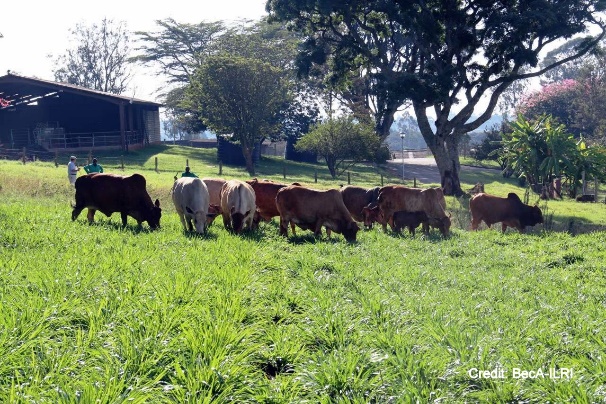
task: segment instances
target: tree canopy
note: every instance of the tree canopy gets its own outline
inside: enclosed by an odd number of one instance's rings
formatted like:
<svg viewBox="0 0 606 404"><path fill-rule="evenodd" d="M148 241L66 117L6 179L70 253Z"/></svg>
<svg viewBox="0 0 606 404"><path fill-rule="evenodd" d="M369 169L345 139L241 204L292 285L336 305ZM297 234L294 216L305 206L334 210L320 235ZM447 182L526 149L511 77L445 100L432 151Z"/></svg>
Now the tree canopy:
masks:
<svg viewBox="0 0 606 404"><path fill-rule="evenodd" d="M254 168L252 153L254 146L264 138L278 132L280 124L280 112L284 110L289 100L288 87L284 84L282 71L268 64L255 59L249 59L237 57L216 56L208 58L196 72L186 91L184 106L195 113L210 129L219 134L232 134L232 139L240 142L248 171L254 175Z"/></svg>
<svg viewBox="0 0 606 404"><path fill-rule="evenodd" d="M129 65L130 39L124 22L117 23L112 20L104 18L99 25L95 24L89 26L78 24L75 28L70 30L74 47L66 50L65 54L58 56L55 61L54 76L57 81L115 94L122 94L126 89L131 76Z"/></svg>
<svg viewBox="0 0 606 404"><path fill-rule="evenodd" d="M459 163L459 144L463 135L477 128L490 118L501 94L516 80L538 76L568 61L573 60L588 52L604 36L604 26L596 14L603 10L606 4L599 0L554 1L516 0L495 3L482 0L450 1L440 0L397 2L379 0L327 1L268 0L267 9L273 19L289 22L292 28L304 33L306 39L299 55L299 64L303 72L309 72L313 65L329 63L333 76L346 82L353 77L364 76L368 93L377 107L375 118L377 132L382 136L388 135L395 111L407 101L411 101L423 136L433 153L442 177L448 172L454 174L454 193L462 192L458 181ZM539 54L549 46L562 39L586 32L590 24L598 28L598 38L586 38L573 53L546 66L539 67ZM436 116L435 128L429 124L430 113ZM483 108L480 102L486 94L489 100Z"/></svg>

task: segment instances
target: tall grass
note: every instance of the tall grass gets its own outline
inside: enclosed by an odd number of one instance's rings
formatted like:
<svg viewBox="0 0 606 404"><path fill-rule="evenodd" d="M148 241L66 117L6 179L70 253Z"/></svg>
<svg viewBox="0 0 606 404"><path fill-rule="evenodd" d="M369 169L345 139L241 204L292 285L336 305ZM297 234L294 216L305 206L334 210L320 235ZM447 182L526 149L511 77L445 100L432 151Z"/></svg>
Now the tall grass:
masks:
<svg viewBox="0 0 606 404"><path fill-rule="evenodd" d="M456 225L450 238L384 234L378 229L359 233L358 243L348 244L340 237L314 239L308 231L286 240L278 235L277 221L262 224L258 232L241 236L230 235L216 222L205 237L184 233L167 195L173 174L145 171L152 197L161 196L164 212L159 232L137 228L133 220L123 229L118 214L109 219L99 214L96 225L87 225L84 216L72 223L69 202L74 197L63 171L52 167L3 163L0 168L0 402L263 402L267 403L334 402L600 402L604 399L606 336L604 316L606 231L578 234L535 230L530 234L492 230L470 232ZM571 379L513 378L513 368L526 370L572 368ZM474 378L468 373L472 369L508 371L503 379ZM562 202L552 203L556 223ZM591 224L604 226L603 216L595 215ZM600 205L581 205L599 213ZM460 201L448 200L455 210Z"/></svg>

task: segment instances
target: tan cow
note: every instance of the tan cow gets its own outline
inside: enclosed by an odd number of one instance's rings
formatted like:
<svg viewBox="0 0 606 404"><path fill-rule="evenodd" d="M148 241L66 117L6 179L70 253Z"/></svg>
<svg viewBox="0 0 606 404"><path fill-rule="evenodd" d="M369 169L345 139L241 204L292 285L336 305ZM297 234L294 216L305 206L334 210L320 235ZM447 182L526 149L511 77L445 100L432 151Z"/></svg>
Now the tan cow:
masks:
<svg viewBox="0 0 606 404"><path fill-rule="evenodd" d="M304 230L312 230L317 238L321 233L321 227L325 226L330 237L330 230L342 234L348 242L356 241L356 236L359 228L344 204L341 194L338 190L334 189L323 191L292 185L279 190L276 197L276 203L280 216L280 235L288 236L288 224L295 224Z"/></svg>
<svg viewBox="0 0 606 404"><path fill-rule="evenodd" d="M224 225L227 230L232 231L239 234L245 227L250 230L254 228L253 221L256 208L255 194L253 188L245 182L236 179L227 181L222 187L221 194L221 208Z"/></svg>
<svg viewBox="0 0 606 404"><path fill-rule="evenodd" d="M518 229L520 232L524 232L526 226L533 226L543 222L543 217L540 208L536 205L532 206L524 204L515 193L509 193L506 198L499 197L483 193L479 193L470 200L470 209L472 217L471 228L475 231L483 220L489 228L493 223L502 222L502 232L504 232L508 226Z"/></svg>
<svg viewBox="0 0 606 404"><path fill-rule="evenodd" d="M427 189L411 188L397 185L393 185L380 188L378 205L383 217L383 229L385 232L387 223L394 231L393 214L398 211L411 212L420 211L426 214L430 222L435 224L442 223L438 226L444 236L448 235L450 224L450 220L445 212L446 204L444 194L441 188L431 188ZM428 227L424 226L424 230L428 231Z"/></svg>
<svg viewBox="0 0 606 404"><path fill-rule="evenodd" d="M215 215L209 217L207 221L207 226L211 225L217 215L221 214L221 187L225 184L226 180L221 178L203 178L202 180L205 184L208 190L209 196L209 212Z"/></svg>

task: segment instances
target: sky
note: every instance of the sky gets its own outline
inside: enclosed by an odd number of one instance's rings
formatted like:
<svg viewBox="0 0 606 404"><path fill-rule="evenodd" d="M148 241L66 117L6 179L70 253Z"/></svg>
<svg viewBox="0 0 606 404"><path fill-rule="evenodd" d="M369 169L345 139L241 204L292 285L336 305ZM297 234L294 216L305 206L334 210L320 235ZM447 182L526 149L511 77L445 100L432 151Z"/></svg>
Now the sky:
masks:
<svg viewBox="0 0 606 404"><path fill-rule="evenodd" d="M265 6L266 0L170 0L166 1L150 0L105 0L101 2L90 2L79 0L8 0L2 3L0 14L0 32L3 36L0 40L0 76L5 75L8 70L20 75L48 80L53 80L53 60L48 55L58 56L64 53L70 46L71 35L69 30L75 28L77 24L90 25L101 22L104 17L118 22L125 21L128 31L158 31L155 21L171 18L180 23L198 23L204 21L218 21L235 22L242 19L256 20L266 15ZM134 72L134 76L128 92L124 94L149 101L159 101L156 93L159 79L154 75L156 71L151 67L138 67Z"/></svg>

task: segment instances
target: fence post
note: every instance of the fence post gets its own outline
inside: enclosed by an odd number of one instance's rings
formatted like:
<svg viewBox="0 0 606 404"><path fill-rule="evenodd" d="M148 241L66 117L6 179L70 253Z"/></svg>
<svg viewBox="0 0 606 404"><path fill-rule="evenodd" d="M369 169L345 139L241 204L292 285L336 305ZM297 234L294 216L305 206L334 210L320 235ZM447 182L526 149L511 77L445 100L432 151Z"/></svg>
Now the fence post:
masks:
<svg viewBox="0 0 606 404"><path fill-rule="evenodd" d="M219 175L222 175L222 162L223 161L219 160Z"/></svg>
<svg viewBox="0 0 606 404"><path fill-rule="evenodd" d="M23 149L22 161L25 166L26 163L26 149L24 146Z"/></svg>
<svg viewBox="0 0 606 404"><path fill-rule="evenodd" d="M283 178L286 179L286 167L287 166L283 165Z"/></svg>
<svg viewBox="0 0 606 404"><path fill-rule="evenodd" d="M381 187L385 186L384 185L384 178L382 172L381 174Z"/></svg>
<svg viewBox="0 0 606 404"><path fill-rule="evenodd" d="M189 159L186 159L186 166L189 166Z"/></svg>
<svg viewBox="0 0 606 404"><path fill-rule="evenodd" d="M348 180L348 185L352 184L351 183L350 177L350 173L348 170L347 174Z"/></svg>
<svg viewBox="0 0 606 404"><path fill-rule="evenodd" d="M417 187L416 182L416 177L414 177L413 180L413 187L416 188Z"/></svg>
<svg viewBox="0 0 606 404"><path fill-rule="evenodd" d="M598 201L599 182L597 177L595 177L594 180L594 202L597 203Z"/></svg>
<svg viewBox="0 0 606 404"><path fill-rule="evenodd" d="M158 172L158 158L156 155L155 160L155 171Z"/></svg>
<svg viewBox="0 0 606 404"><path fill-rule="evenodd" d="M314 171L314 182L317 183L318 176L317 169Z"/></svg>
<svg viewBox="0 0 606 404"><path fill-rule="evenodd" d="M121 164L121 169L124 170L124 159L123 155L120 156Z"/></svg>
<svg viewBox="0 0 606 404"><path fill-rule="evenodd" d="M55 155L54 159L55 167L58 167L59 166L58 161L58 153L59 152L55 151Z"/></svg>

